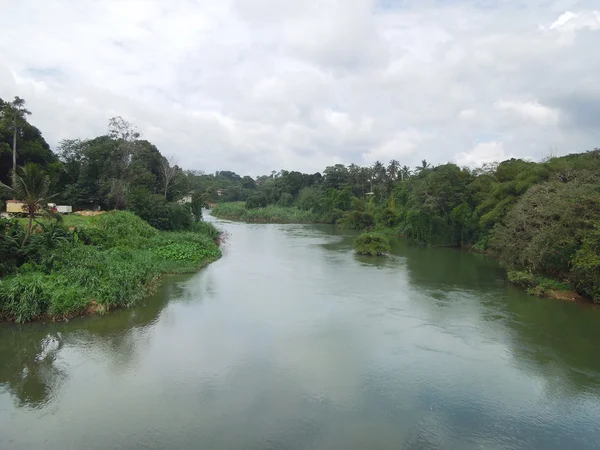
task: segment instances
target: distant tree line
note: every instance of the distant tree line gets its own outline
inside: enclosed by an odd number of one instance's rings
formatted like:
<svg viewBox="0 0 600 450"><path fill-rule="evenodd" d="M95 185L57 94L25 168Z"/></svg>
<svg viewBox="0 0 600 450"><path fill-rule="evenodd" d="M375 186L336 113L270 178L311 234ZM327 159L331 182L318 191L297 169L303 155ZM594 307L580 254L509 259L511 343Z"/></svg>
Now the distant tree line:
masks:
<svg viewBox="0 0 600 450"><path fill-rule="evenodd" d="M130 209L156 227L163 229L183 229L193 217L200 217L202 207L211 202L244 202L246 208L253 209L274 205L309 211L322 221L360 230L383 228L427 244L470 247L493 254L524 284L535 284L536 277L548 277L568 283L582 293L600 301L600 149L538 162L513 159L472 169L450 163L433 166L424 160L416 167L409 167L396 160L365 166L338 164L312 174L282 170L254 178L223 170L208 174L201 171L184 170L162 155L154 145L143 139L135 127L120 117L111 118L106 135L84 140L64 140L53 153L39 130L28 123L25 102L17 97L11 102L0 101L0 182L10 185L14 158L17 167L32 163L41 165L50 178L49 192L58 193L56 200L80 208L98 206L104 209ZM177 202L189 195L192 202L184 206Z"/></svg>
<svg viewBox="0 0 600 450"><path fill-rule="evenodd" d="M226 183L221 182L219 176L209 177L212 183L229 186L228 193L222 200L245 200L246 209L262 208L271 205L295 208L315 213L320 220L358 230L383 229L431 245L473 248L494 255L508 269L510 278L537 293L546 290L571 288L600 302L600 150L596 149L585 153L549 158L542 163L513 159L472 169L450 163L433 166L423 160L419 166L412 168L392 160L386 165L379 161L368 167L338 164L326 168L322 173L306 174L285 170L258 177L255 184L247 183L243 186L239 176L229 176Z"/></svg>

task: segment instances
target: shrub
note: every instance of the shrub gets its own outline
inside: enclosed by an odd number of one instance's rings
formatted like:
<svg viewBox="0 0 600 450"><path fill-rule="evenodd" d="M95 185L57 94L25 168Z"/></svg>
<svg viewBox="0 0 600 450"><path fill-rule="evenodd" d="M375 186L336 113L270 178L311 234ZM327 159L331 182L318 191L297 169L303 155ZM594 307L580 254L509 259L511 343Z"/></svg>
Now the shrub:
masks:
<svg viewBox="0 0 600 450"><path fill-rule="evenodd" d="M243 202L229 202L217 204L211 212L214 216L231 220L238 220L256 223L321 223L327 221L323 217L311 211L307 211L292 207L285 208L273 205L259 208L246 208Z"/></svg>
<svg viewBox="0 0 600 450"><path fill-rule="evenodd" d="M293 197L290 193L285 192L283 193L282 193L278 201L278 205L282 207L290 207L292 206L294 202L294 198Z"/></svg>
<svg viewBox="0 0 600 450"><path fill-rule="evenodd" d="M191 227L194 221L191 211L190 205L183 205L176 203L168 203L169 219L169 225L167 230L176 231L187 230L191 229Z"/></svg>
<svg viewBox="0 0 600 450"><path fill-rule="evenodd" d="M213 242L217 243L222 233L211 223L203 221L199 221L194 223L192 227L192 232L203 234L209 237Z"/></svg>
<svg viewBox="0 0 600 450"><path fill-rule="evenodd" d="M39 231L34 234L26 248L18 248L17 254L22 264L17 275L0 280L0 319L24 322L48 315L53 318L64 318L84 312L92 303L100 312L115 307L131 306L147 294L157 276L165 272L186 272L195 270L206 261L216 259L221 254L215 243L220 233L210 224L199 222L194 225L195 232L160 232L131 212L119 211L105 214L88 220L87 224L71 231L55 224L40 224ZM7 238L11 225L7 222L3 238ZM19 231L20 227L16 224L14 230Z"/></svg>
<svg viewBox="0 0 600 450"><path fill-rule="evenodd" d="M377 223L383 227L392 228L397 227L400 222L400 218L398 214L391 208L386 208L377 216Z"/></svg>
<svg viewBox="0 0 600 450"><path fill-rule="evenodd" d="M590 297L595 303L600 303L600 226L597 225L595 229L589 231L584 235L581 248L575 254L571 262L572 279L577 290L581 293Z"/></svg>
<svg viewBox="0 0 600 450"><path fill-rule="evenodd" d="M246 202L245 207L248 209L266 207L267 205L267 199L264 194L260 193L255 193L250 196Z"/></svg>
<svg viewBox="0 0 600 450"><path fill-rule="evenodd" d="M50 292L43 273L35 272L27 274L11 277L5 280L0 280L0 313L4 319L14 320L19 323L29 321L40 316L46 312L51 300Z"/></svg>
<svg viewBox="0 0 600 450"><path fill-rule="evenodd" d="M490 248L505 267L545 275L560 279L569 279L572 266L571 262L581 246L581 235L600 221L600 194L596 185L574 181L569 183L549 182L531 187L507 215L503 225L496 226L490 236Z"/></svg>
<svg viewBox="0 0 600 450"><path fill-rule="evenodd" d="M356 253L364 255L379 256L387 254L391 249L388 239L384 236L377 233L370 232L361 234L356 240L354 245Z"/></svg>
<svg viewBox="0 0 600 450"><path fill-rule="evenodd" d="M343 214L342 218L337 222L343 227L355 230L364 230L373 228L375 224L375 220L373 216L369 213L361 211L350 211Z"/></svg>

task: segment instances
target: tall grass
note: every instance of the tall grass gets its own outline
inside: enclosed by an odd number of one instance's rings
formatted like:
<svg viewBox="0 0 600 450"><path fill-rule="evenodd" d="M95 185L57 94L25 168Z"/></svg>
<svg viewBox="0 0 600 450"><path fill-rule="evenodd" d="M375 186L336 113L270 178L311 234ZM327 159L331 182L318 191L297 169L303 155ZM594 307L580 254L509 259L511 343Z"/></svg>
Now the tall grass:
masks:
<svg viewBox="0 0 600 450"><path fill-rule="evenodd" d="M269 205L265 207L247 209L244 202L227 202L217 204L212 210L212 214L216 217L225 219L256 223L319 223L323 222L323 218L318 214L311 211L307 211L294 207L282 207L274 205Z"/></svg>
<svg viewBox="0 0 600 450"><path fill-rule="evenodd" d="M112 308L133 306L156 286L156 281L161 274L190 272L221 256L216 241L220 233L210 224L197 225L191 232L168 232L158 231L130 212L113 212L90 219L83 227L64 231L72 233L72 239L62 239L49 250L41 252L40 256L21 266L16 274L0 280L0 319L24 322L44 317L58 319L79 315L85 312L106 312Z"/></svg>

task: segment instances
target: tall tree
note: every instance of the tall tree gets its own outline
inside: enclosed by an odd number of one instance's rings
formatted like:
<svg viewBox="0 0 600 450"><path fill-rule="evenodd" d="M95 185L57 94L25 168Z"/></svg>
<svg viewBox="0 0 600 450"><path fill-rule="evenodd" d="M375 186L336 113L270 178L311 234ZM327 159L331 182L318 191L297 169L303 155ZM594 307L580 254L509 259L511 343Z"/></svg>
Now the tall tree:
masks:
<svg viewBox="0 0 600 450"><path fill-rule="evenodd" d="M390 180L396 180L398 175L399 167L400 169L400 164L397 160L393 159L389 162L389 164L387 169L387 173Z"/></svg>
<svg viewBox="0 0 600 450"><path fill-rule="evenodd" d="M11 130L13 134L13 173L16 172L17 166L17 134L26 121L26 116L31 114L31 112L25 108L25 100L17 96L16 95L12 102L5 102L2 109L2 119Z"/></svg>
<svg viewBox="0 0 600 450"><path fill-rule="evenodd" d="M373 166L373 174L375 179L378 184L384 182L387 174L385 166L380 161L376 161Z"/></svg>
<svg viewBox="0 0 600 450"><path fill-rule="evenodd" d="M167 199L167 195L169 188L172 184L177 173L177 167L175 161L173 157L162 157L160 166L161 168L161 173L163 181L164 195L165 199Z"/></svg>
<svg viewBox="0 0 600 450"><path fill-rule="evenodd" d="M401 180L404 180L408 178L412 175L412 172L409 166L403 165L400 171Z"/></svg>
<svg viewBox="0 0 600 450"><path fill-rule="evenodd" d="M427 159L423 159L420 166L416 166L415 170L417 171L415 172L422 172L422 171L427 169L430 168L431 165L425 160Z"/></svg>

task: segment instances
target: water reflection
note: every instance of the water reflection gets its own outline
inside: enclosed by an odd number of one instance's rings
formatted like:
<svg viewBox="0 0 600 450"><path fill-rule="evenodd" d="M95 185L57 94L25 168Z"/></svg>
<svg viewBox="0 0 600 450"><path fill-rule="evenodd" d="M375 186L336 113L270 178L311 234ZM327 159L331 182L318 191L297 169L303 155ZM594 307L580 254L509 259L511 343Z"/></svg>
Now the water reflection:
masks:
<svg viewBox="0 0 600 450"><path fill-rule="evenodd" d="M179 281L184 277L171 277L161 286L156 294L145 301L143 305L130 310L115 311L108 317L77 318L68 323L63 322L51 324L37 323L23 325L1 324L0 330L0 387L10 393L16 401L17 406L38 409L45 407L53 398L72 370L60 356L63 348L80 349L87 357L94 358L94 353L100 353L99 358L108 363L114 370L127 370L132 368L140 349L136 347L144 340L137 336L158 319L169 298L178 298L184 291Z"/></svg>
<svg viewBox="0 0 600 450"><path fill-rule="evenodd" d="M412 448L594 448L600 434L595 423L600 414L599 365L593 344L600 339L597 311L530 297L508 285L497 265L478 256L446 249L424 249L397 241L389 258L362 258L352 252L353 234L325 227L226 224L229 235L223 258L195 276L166 283L147 305L101 318L88 318L64 324L0 327L0 382L9 394L0 394L1 448L68 448L306 448L317 449ZM2 413L8 397L15 404Z"/></svg>

